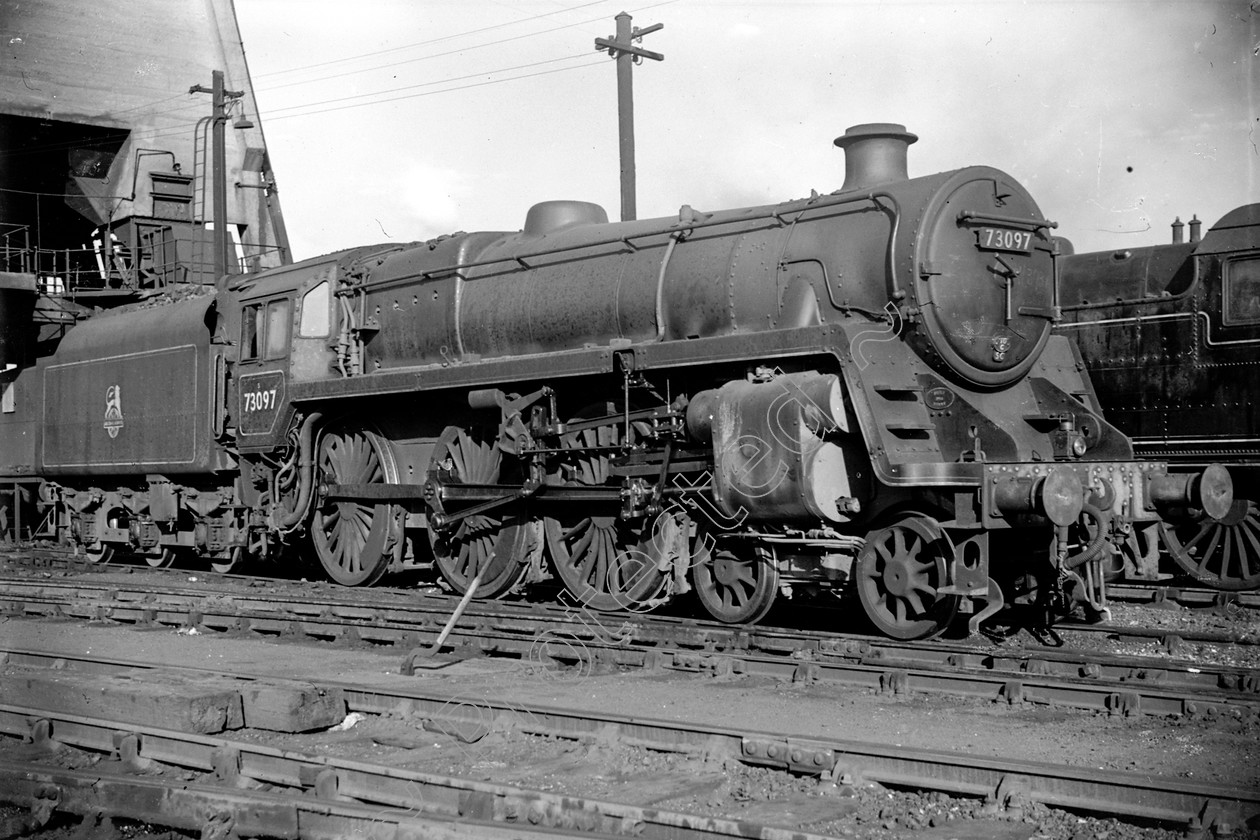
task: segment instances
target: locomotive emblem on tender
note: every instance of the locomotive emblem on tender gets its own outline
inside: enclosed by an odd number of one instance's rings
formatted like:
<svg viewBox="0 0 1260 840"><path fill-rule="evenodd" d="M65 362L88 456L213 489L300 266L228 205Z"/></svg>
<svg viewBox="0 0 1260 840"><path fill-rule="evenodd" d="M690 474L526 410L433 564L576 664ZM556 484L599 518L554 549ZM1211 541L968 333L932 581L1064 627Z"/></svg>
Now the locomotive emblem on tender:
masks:
<svg viewBox="0 0 1260 840"><path fill-rule="evenodd" d="M131 550L165 563L168 551L198 551L224 568L244 557L282 558L284 545L310 546L331 578L346 585L371 584L392 567L433 563L454 590L494 598L550 574L593 609L652 605L688 593L723 622L756 622L779 597L835 599L850 589L878 629L904 639L932 635L966 612L972 629L1011 601L1062 610L1073 597L1105 610L1104 558L1131 530L1192 508L1219 519L1233 504L1229 473L1212 465L1172 474L1164 462L1135 460L1130 440L1106 420L1075 347L1051 328L1061 315L1055 280L1058 241L1030 194L1009 174L981 165L910 179L906 148L917 139L898 124L854 126L835 142L847 153L841 189L773 205L613 223L592 203L553 200L530 208L521 231L460 233L426 242L358 248L231 280L216 292L155 309L100 315L72 328L55 353L18 374L21 415L0 422L37 430L27 469L44 476L44 508L61 536L95 553ZM92 406L82 365L98 365L119 381L163 384L128 411L129 449L98 444L83 416Z"/></svg>
<svg viewBox="0 0 1260 840"><path fill-rule="evenodd" d="M103 426L111 439L116 438L123 425L123 416L121 408L121 388L117 385L111 385L106 390L104 422Z"/></svg>

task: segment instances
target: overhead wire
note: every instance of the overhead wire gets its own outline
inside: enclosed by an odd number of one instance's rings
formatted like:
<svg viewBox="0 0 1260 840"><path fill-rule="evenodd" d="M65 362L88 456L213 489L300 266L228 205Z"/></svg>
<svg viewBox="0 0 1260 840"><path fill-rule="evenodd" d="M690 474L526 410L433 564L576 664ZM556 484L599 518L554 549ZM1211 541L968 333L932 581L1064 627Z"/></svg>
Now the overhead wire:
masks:
<svg viewBox="0 0 1260 840"><path fill-rule="evenodd" d="M501 79L482 82L434 91L428 91L382 100L356 103L297 114L285 114L268 118L269 122L326 113L379 104L470 89L494 84L507 82L581 69L605 62L597 60L570 67L558 68Z"/></svg>
<svg viewBox="0 0 1260 840"><path fill-rule="evenodd" d="M398 101L416 97L469 89L588 67L601 63L600 59L575 66L497 79L435 91L427 91L400 96L389 95L396 92L511 71L580 57L583 53L564 57L470 74L388 90L376 91L338 99L306 103L270 109L267 120L273 121ZM260 75L259 78L276 75L368 57L484 32L598 4L607 0L594 1L530 17L417 43ZM109 148L117 143L116 138L107 137L27 146L20 148L0 151L0 158L76 149ZM471 45L457 50L409 59L405 63L440 57L536 36L603 20L594 18L495 41ZM204 100L185 103L179 107L147 114L151 118L168 116L204 106ZM376 96L390 96L386 99L379 99L297 113L281 113L345 101ZM149 140L181 135L189 130L187 126L174 129L156 131L143 135ZM135 106L115 113L126 113L170 101L189 94L175 94L146 105ZM334 78L388 68L395 65L381 65L326 77ZM663 0L635 8L635 12L675 3L679 0ZM251 90L257 102L257 96L288 85Z"/></svg>
<svg viewBox="0 0 1260 840"><path fill-rule="evenodd" d="M355 74L395 68L401 65L459 54L475 50L526 39L600 21L605 18L591 18L538 31L458 48L442 52L405 59L387 64L307 79L303 79L263 88L264 93L292 86L322 82ZM667 0L654 5L664 5L677 0Z"/></svg>
<svg viewBox="0 0 1260 840"><path fill-rule="evenodd" d="M297 113L280 113L306 108L392 94L401 91L458 81L480 76L507 72L583 57L585 53L547 60L443 79L406 87L311 103L306 103L271 110L267 118L269 122L391 102L486 86L588 67L607 62L601 58L578 65L498 79L490 79L478 83L433 91L426 91L382 99L376 99ZM0 152L0 158L13 155L75 149L108 148L118 144L117 138L106 137L90 140L72 141ZM155 131L144 135L146 142L188 133L189 127Z"/></svg>
<svg viewBox="0 0 1260 840"><path fill-rule="evenodd" d="M274 119L276 113L323 105L362 99L369 97L385 95L452 82L528 68L586 57L589 53L580 53L562 57L538 61L490 71L485 71L405 86L388 90L359 94L320 101L269 109L269 120ZM494 80L497 81L509 81L513 79ZM525 78L526 76L512 78Z"/></svg>
<svg viewBox="0 0 1260 840"><path fill-rule="evenodd" d="M467 31L391 48L313 63L308 65L260 74L256 78L263 78L343 63L441 42L528 22L534 20L600 4L609 0L594 0L586 3L559 9L554 11Z"/></svg>

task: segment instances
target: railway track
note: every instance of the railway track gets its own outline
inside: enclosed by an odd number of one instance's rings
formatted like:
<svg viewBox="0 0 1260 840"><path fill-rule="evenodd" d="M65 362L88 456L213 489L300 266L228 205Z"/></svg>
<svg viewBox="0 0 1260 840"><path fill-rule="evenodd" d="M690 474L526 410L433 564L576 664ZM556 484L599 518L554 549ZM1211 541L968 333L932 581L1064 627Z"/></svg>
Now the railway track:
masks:
<svg viewBox="0 0 1260 840"><path fill-rule="evenodd" d="M818 631L764 627L739 627L672 617L594 613L580 608L488 602L470 608L446 641L454 652L516 658L581 672L599 668L645 668L832 684L899 695L946 694L1004 703L1058 706L1125 715L1260 717L1260 671L1162 657L1118 655L1048 647L1011 649L968 642L911 643ZM15 617L41 617L104 621L206 632L230 633L388 647L402 655L401 671L411 673L414 651L430 645L453 608L454 598L432 596L375 601L354 590L316 596L305 590L222 594L185 586L133 585L122 575L117 581L0 579L0 614Z"/></svg>
<svg viewBox="0 0 1260 840"><path fill-rule="evenodd" d="M201 832L203 836L388 838L400 832L461 838L572 837L575 829L592 838L636 837L648 840L719 840L724 837L757 840L814 840L817 835L660 809L556 795L548 792L281 749L237 739L207 736L29 708L0 705L0 735L25 745L18 753L26 760L0 760L0 783L17 803L50 817L54 809L97 820L115 816ZM115 759L89 772L59 766L69 749L92 759Z"/></svg>
<svg viewBox="0 0 1260 840"><path fill-rule="evenodd" d="M1107 596L1110 601L1129 604L1165 604L1196 608L1236 606L1245 609L1260 609L1260 591L1224 591L1174 580L1166 583L1116 582L1107 584ZM276 577L238 573L219 573L200 568L167 567L157 568L149 566L142 560L117 559L107 566L97 565L88 562L68 549L48 547L33 549L0 549L0 562L32 568L55 570L100 570L104 568L121 569L129 568L178 575L192 573L214 579L292 582L294 577Z"/></svg>
<svg viewBox="0 0 1260 840"><path fill-rule="evenodd" d="M565 708L460 695L412 688L392 688L320 679L321 689L342 692L351 713L439 724L569 741L609 741L656 752L715 757L848 783L875 782L890 787L985 799L997 811L1026 802L1184 827L1237 826L1260 815L1260 792L1179 778L911 748L844 739L788 737L778 733L605 713L593 714ZM152 772L151 762L203 774L233 795L258 784L276 785L324 801L398 809L414 808L418 800L440 805L439 818L490 816L496 824L529 822L529 813L550 814L555 825L602 827L643 823L637 836L779 838L772 830L663 812L653 819L646 810L568 798L569 818L559 809L565 804L536 792L261 746L246 740L185 734L31 709L0 707L0 734L27 741L37 753L59 743L119 758L122 772ZM145 669L143 662L9 650L10 663L103 673ZM77 776L65 770L40 770L47 785L22 787L27 800L84 797L97 772ZM218 671L163 667L159 673L172 672L223 679ZM0 778L18 779L31 768L0 763ZM275 804L283 813L274 819L292 821L291 804ZM238 673L237 678L265 680L269 675ZM197 788L192 794L210 802L214 797ZM140 816L160 823L166 812ZM135 791L127 796L148 802L152 800ZM96 799L75 807L91 808ZM119 783L114 776L102 788ZM416 785L428 792L418 797Z"/></svg>

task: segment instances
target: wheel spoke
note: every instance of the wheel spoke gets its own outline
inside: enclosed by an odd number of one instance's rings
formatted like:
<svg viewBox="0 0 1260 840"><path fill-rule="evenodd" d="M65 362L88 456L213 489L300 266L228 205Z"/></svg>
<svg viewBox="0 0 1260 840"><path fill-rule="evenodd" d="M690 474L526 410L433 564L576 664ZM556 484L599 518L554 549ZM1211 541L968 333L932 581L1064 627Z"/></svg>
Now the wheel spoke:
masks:
<svg viewBox="0 0 1260 840"><path fill-rule="evenodd" d="M592 519L588 517L579 521L571 528L561 531L561 540L567 544L574 536L584 529L588 529L592 527Z"/></svg>
<svg viewBox="0 0 1260 840"><path fill-rule="evenodd" d="M1256 534L1260 524L1249 516L1240 525L1240 542L1243 543L1241 552L1242 556L1243 576L1249 578L1255 575L1260 568L1260 535Z"/></svg>
<svg viewBox="0 0 1260 840"><path fill-rule="evenodd" d="M595 554L594 575L584 578L585 582L598 592L608 592L607 586L608 574L610 563L615 556L616 550L611 531L600 528L595 543Z"/></svg>
<svg viewBox="0 0 1260 840"><path fill-rule="evenodd" d="M1201 534L1211 531L1211 540L1201 556L1198 568L1201 572L1205 571L1215 552L1221 535L1221 528L1205 525Z"/></svg>
<svg viewBox="0 0 1260 840"><path fill-rule="evenodd" d="M894 550L890 550L886 543L880 542L875 547L880 557L885 562L881 565L886 565L893 562L893 557L899 553ZM877 569L882 576L882 568Z"/></svg>
<svg viewBox="0 0 1260 840"><path fill-rule="evenodd" d="M735 582L746 584L750 587L754 585L755 581L755 571L752 567L752 564L745 563L737 564L733 579Z"/></svg>
<svg viewBox="0 0 1260 840"><path fill-rule="evenodd" d="M583 562L592 551L592 547L600 530L590 519L584 520L586 527L576 535L577 539L568 547L572 565L579 569L587 565L589 561Z"/></svg>
<svg viewBox="0 0 1260 840"><path fill-rule="evenodd" d="M1182 545L1187 554L1193 554L1195 548L1199 542L1213 530L1214 523L1210 520L1206 520L1199 525L1197 533L1187 542Z"/></svg>

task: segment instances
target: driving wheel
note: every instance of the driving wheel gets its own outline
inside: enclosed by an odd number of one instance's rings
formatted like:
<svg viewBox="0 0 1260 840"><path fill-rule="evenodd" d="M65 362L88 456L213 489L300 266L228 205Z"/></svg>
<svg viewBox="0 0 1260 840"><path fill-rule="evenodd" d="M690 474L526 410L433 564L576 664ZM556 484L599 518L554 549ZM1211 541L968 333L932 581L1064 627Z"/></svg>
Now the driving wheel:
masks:
<svg viewBox="0 0 1260 840"><path fill-rule="evenodd" d="M390 505L338 499L324 501L312 513L311 540L324 571L336 582L346 586L369 585L377 581L387 570L390 560L389 548L399 536L394 513ZM383 444L375 434L362 430L336 430L322 436L317 453L317 481L323 484L379 484L388 483L381 452Z"/></svg>
<svg viewBox="0 0 1260 840"><path fill-rule="evenodd" d="M662 552L676 550L673 544L677 512L665 511L655 517L622 518L617 504L607 504L602 508L592 504L575 513L558 507L544 519L546 543L557 575L577 601L595 610L641 609L659 604L668 583L668 563L662 563ZM573 453L560 459L555 484L596 486L608 484L611 476L610 464L622 445L632 442L636 429L631 425L631 441L626 440L623 424L615 417L617 406L610 402L587 406L573 422L607 416L608 422L561 436L561 447Z"/></svg>
<svg viewBox="0 0 1260 840"><path fill-rule="evenodd" d="M494 598L509 592L522 578L527 570L535 547L541 550L541 525L513 512L511 507L502 507L456 520L446 529L429 529L430 543L439 572L458 594L466 593L478 570L485 570L473 598ZM488 434L471 433L451 425L444 430L435 447L430 463L430 474L435 473L445 484L499 484L503 477L503 456L497 442ZM447 509L446 514L459 512Z"/></svg>
<svg viewBox="0 0 1260 840"><path fill-rule="evenodd" d="M1217 589L1236 591L1260 588L1260 514L1256 501L1240 498L1234 500L1226 516L1219 521L1203 515L1196 519L1178 524L1160 523L1160 531L1165 547L1177 566L1200 582Z"/></svg>

